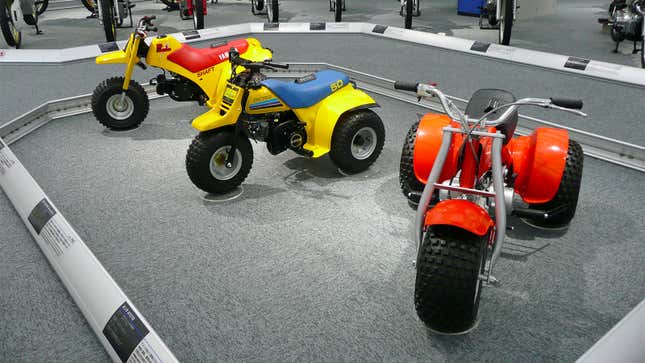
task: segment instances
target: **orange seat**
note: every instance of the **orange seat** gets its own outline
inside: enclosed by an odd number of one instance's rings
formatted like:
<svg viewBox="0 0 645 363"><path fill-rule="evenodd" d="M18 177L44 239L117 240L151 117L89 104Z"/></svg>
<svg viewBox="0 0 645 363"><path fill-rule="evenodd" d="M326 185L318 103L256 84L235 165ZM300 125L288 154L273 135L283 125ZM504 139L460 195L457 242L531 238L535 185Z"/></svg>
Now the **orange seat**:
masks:
<svg viewBox="0 0 645 363"><path fill-rule="evenodd" d="M230 47L235 47L240 54L246 53L249 45L246 39L239 39L230 41L224 45L212 48L195 48L185 44L180 48L170 54L167 59L183 67L191 72L195 73L228 60Z"/></svg>

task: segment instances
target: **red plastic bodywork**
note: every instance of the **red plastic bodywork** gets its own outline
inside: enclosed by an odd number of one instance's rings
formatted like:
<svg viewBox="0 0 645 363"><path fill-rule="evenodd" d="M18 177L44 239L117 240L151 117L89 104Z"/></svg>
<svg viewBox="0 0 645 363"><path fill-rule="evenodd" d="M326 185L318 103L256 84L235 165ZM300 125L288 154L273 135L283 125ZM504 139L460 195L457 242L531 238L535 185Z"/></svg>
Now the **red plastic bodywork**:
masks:
<svg viewBox="0 0 645 363"><path fill-rule="evenodd" d="M416 178L420 181L425 184L440 148L443 133L442 129L447 126L459 127L459 125L451 120L449 116L437 114L426 114L420 121L417 131L413 157L413 167ZM464 137L460 134L453 134L450 149L442 170L441 176L437 182L440 183L453 177L457 171L459 156L459 147Z"/></svg>
<svg viewBox="0 0 645 363"><path fill-rule="evenodd" d="M440 202L427 213L425 219L425 226L440 225L451 225L468 231L479 236L484 236L494 224L488 213L480 206L469 201L461 199L456 199L452 200L447 200Z"/></svg>
<svg viewBox="0 0 645 363"><path fill-rule="evenodd" d="M564 170L568 151L569 136L567 130L548 128L537 128L531 135L518 137L511 140L506 147L512 161L513 173L517 174L514 187L516 192L520 195L525 202L532 204L545 203L553 199L559 187Z"/></svg>
<svg viewBox="0 0 645 363"><path fill-rule="evenodd" d="M246 39L240 39L231 41L224 45L213 48L195 48L188 45L184 44L178 49L170 54L166 59L181 66L191 72L195 73L228 60L229 56L228 53L231 47L236 48L240 54L246 53L249 45Z"/></svg>

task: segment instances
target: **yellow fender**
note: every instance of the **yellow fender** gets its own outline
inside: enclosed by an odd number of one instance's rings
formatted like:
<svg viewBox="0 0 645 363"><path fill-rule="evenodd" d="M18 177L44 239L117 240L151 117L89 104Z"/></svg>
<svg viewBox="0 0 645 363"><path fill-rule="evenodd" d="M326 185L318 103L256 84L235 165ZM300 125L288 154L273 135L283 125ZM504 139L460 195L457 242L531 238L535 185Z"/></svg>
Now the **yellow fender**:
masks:
<svg viewBox="0 0 645 363"><path fill-rule="evenodd" d="M96 57L96 64L115 64L122 63L127 64L129 60L129 56L124 50L118 50L120 51L115 51L107 53L103 55Z"/></svg>
<svg viewBox="0 0 645 363"><path fill-rule="evenodd" d="M378 105L370 96L363 92L354 88L352 84L349 84L335 92L317 104L308 108L296 109L293 110L296 115L299 119L307 124L305 128L308 138L304 148L313 152L312 157L316 158L324 155L330 151L333 132L337 122L344 113L351 110L363 107L377 107Z"/></svg>
<svg viewBox="0 0 645 363"><path fill-rule="evenodd" d="M230 108L230 110L222 115L220 107L214 107L207 112L193 119L192 126L197 130L201 132L212 130L226 126L233 125L237 122L238 118L242 111L242 107L243 89L236 87L238 94Z"/></svg>

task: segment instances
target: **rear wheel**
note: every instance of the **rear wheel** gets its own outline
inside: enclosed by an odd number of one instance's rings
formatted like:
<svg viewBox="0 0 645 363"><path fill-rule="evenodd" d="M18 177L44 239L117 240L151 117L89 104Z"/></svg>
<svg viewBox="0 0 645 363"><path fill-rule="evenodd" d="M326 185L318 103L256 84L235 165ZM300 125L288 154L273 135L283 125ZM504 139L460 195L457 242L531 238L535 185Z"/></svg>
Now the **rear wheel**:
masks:
<svg viewBox="0 0 645 363"><path fill-rule="evenodd" d="M430 328L438 332L451 334L462 333L474 327L477 321L482 282L479 276L483 274L488 248L486 235L478 236L464 230L451 226L432 226L426 231L417 260L417 271L415 287L415 305L419 318Z"/></svg>
<svg viewBox="0 0 645 363"><path fill-rule="evenodd" d="M218 194L225 193L234 189L244 181L250 172L253 160L253 150L248 138L240 136L237 141L235 154L230 167L225 164L231 149L234 133L228 129L198 134L189 147L186 158L186 167L189 178L198 188L209 193Z"/></svg>
<svg viewBox="0 0 645 363"><path fill-rule="evenodd" d="M204 27L204 9L205 1L207 0L193 0L193 17L194 29L203 29Z"/></svg>
<svg viewBox="0 0 645 363"><path fill-rule="evenodd" d="M252 12L255 16L264 10L264 0L252 0L251 5Z"/></svg>
<svg viewBox="0 0 645 363"><path fill-rule="evenodd" d="M95 89L92 96L92 109L95 116L100 123L111 130L120 131L129 130L138 127L147 115L149 108L149 102L148 97L144 89L136 81L131 81L128 89L122 98L122 93L123 77L114 77L101 82Z"/></svg>
<svg viewBox="0 0 645 363"><path fill-rule="evenodd" d="M49 0L37 0L36 2L35 0L36 12L38 16L39 16L47 10Z"/></svg>
<svg viewBox="0 0 645 363"><path fill-rule="evenodd" d="M12 47L19 48L21 41L21 33L18 29L11 14L10 3L6 0L0 0L0 29L7 44Z"/></svg>
<svg viewBox="0 0 645 363"><path fill-rule="evenodd" d="M405 5L404 12L405 22L404 20L404 25L406 29L411 29L412 27L412 19L414 7L414 0L406 0Z"/></svg>
<svg viewBox="0 0 645 363"><path fill-rule="evenodd" d="M268 22L271 23L278 23L279 21L279 1L277 0L266 0L266 4L267 10L266 8Z"/></svg>
<svg viewBox="0 0 645 363"><path fill-rule="evenodd" d="M335 22L341 22L342 20L342 15L343 7L342 9L343 4L343 0L335 0Z"/></svg>
<svg viewBox="0 0 645 363"><path fill-rule="evenodd" d="M511 33L513 24L514 16L514 10L513 8L514 4L514 0L501 0L501 19L499 19L499 43L503 45L510 45Z"/></svg>
<svg viewBox="0 0 645 363"><path fill-rule="evenodd" d="M99 0L99 4L101 8L101 11L103 27L106 37L106 42L111 42L116 40L116 25L114 15L114 7L113 0Z"/></svg>
<svg viewBox="0 0 645 363"><path fill-rule="evenodd" d="M581 183L584 157L582 147L575 141L570 139L569 141L567 157L565 166L560 184L555 196L551 201L541 204L531 204L529 208L541 210L549 210L560 209L560 213L556 213L553 217L546 220L535 220L527 219L528 223L547 228L560 228L566 226L575 215Z"/></svg>
<svg viewBox="0 0 645 363"><path fill-rule="evenodd" d="M399 181L402 192L411 203L415 204L419 204L419 197L425 186L423 183L418 180L414 172L413 159L414 153L414 149L419 122L415 122L410 128L406 136L402 150L400 164Z"/></svg>
<svg viewBox="0 0 645 363"><path fill-rule="evenodd" d="M335 126L332 138L330 156L335 165L345 172L350 173L357 173L365 170L376 161L380 154L384 145L385 131L382 121L378 115L369 109L363 109L344 114Z"/></svg>
<svg viewBox="0 0 645 363"><path fill-rule="evenodd" d="M81 0L81 2L86 9L92 13L94 13L96 10L96 5L94 0Z"/></svg>

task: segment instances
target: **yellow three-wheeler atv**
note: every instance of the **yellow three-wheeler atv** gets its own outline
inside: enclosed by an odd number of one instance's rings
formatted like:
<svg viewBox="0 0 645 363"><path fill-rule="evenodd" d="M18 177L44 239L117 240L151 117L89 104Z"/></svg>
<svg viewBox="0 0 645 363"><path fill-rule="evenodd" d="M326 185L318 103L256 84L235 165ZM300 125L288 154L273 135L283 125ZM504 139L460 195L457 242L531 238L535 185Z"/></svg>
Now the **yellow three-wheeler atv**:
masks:
<svg viewBox="0 0 645 363"><path fill-rule="evenodd" d="M240 57L236 49L230 48L231 75L217 104L210 104L211 110L193 120L192 126L200 131L189 147L186 159L187 172L192 182L202 190L212 193L223 193L233 189L242 183L250 171L253 159L253 151L249 139L265 142L270 153L274 155L290 149L301 155L316 158L329 153L332 160L341 170L350 173L360 172L368 168L379 156L384 144L385 132L382 121L370 108L377 105L373 99L363 92L354 88L346 74L331 70L324 70L290 82L268 79L260 69L287 68L289 66L271 63L269 59L257 63Z"/></svg>
<svg viewBox="0 0 645 363"><path fill-rule="evenodd" d="M131 78L135 65L145 68L142 58L148 65L162 69L164 73L151 80L151 84L156 84L157 94L166 94L175 101L194 101L213 107L218 107L227 80L230 76L231 69L228 59L228 52L231 46L250 59L261 61L272 57L272 51L262 47L259 41L253 38L233 40L227 43L212 46L208 48L195 48L180 42L171 36L161 35L151 39L149 46L145 41L149 31L157 32L151 21L156 18L146 16L139 21L124 50L119 50L107 53L96 58L96 64L126 64L125 77L114 77L103 81L95 89L92 98L92 109L95 116L101 124L113 130L128 130L138 127L147 115L149 108L148 96L142 87ZM166 70L172 77L166 78Z"/></svg>

